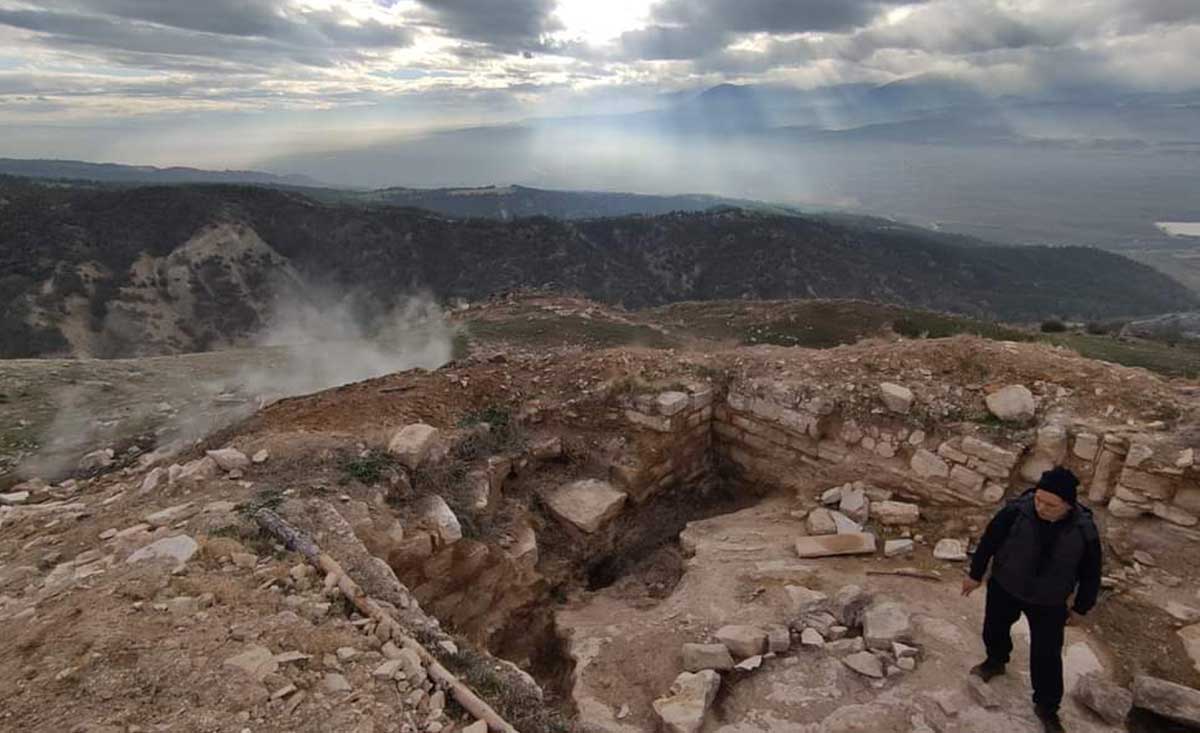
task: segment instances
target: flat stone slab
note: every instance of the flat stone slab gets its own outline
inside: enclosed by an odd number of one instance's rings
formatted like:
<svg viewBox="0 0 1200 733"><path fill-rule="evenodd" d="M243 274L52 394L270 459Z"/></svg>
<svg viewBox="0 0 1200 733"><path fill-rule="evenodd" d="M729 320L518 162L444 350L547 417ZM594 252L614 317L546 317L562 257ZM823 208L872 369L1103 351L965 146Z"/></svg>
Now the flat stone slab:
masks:
<svg viewBox="0 0 1200 733"><path fill-rule="evenodd" d="M861 651L845 657L842 660L845 665L856 672L865 676L873 678L882 678L884 675L883 665L879 658L869 652Z"/></svg>
<svg viewBox="0 0 1200 733"><path fill-rule="evenodd" d="M801 537L796 540L795 545L798 556L802 558L812 558L833 556L867 554L874 554L876 550L876 536L871 533L860 532L812 537Z"/></svg>
<svg viewBox="0 0 1200 733"><path fill-rule="evenodd" d="M627 498L627 494L616 489L609 482L593 479L588 479L564 485L544 496L545 501L553 513L564 521L589 534L598 531L602 526L620 513Z"/></svg>

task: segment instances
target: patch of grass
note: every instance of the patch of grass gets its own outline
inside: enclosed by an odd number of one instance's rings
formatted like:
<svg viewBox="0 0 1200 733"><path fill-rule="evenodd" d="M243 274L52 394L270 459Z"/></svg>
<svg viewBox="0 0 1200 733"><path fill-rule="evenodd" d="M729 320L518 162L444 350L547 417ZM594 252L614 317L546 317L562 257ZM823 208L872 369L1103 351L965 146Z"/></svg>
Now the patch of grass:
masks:
<svg viewBox="0 0 1200 733"><path fill-rule="evenodd" d="M373 450L362 456L356 456L344 459L341 466L342 471L346 480L354 480L367 485L372 485L382 480L386 471L394 466L395 461L389 454Z"/></svg>
<svg viewBox="0 0 1200 733"><path fill-rule="evenodd" d="M556 317L532 317L501 321L479 320L470 322L467 327L472 338L482 340L501 340L521 343L531 346L547 346L580 344L602 348L625 346L642 346L654 348L669 348L676 345L674 341L655 329L645 326L590 319L575 315Z"/></svg>
<svg viewBox="0 0 1200 733"><path fill-rule="evenodd" d="M560 713L546 705L535 693L520 682L516 673L499 664L495 659L476 652L465 639L455 639L459 652L455 654L448 654L438 646L434 637L427 633L417 635L419 641L451 672L492 707L501 717L518 730L528 733L569 733L569 723Z"/></svg>
<svg viewBox="0 0 1200 733"><path fill-rule="evenodd" d="M1186 343L1177 344L1173 346L1159 342L1135 339L1121 340L1113 337L1076 333L1046 335L1047 342L1068 347L1086 358L1097 359L1133 367L1141 367L1167 376L1194 378L1200 376L1200 346Z"/></svg>
<svg viewBox="0 0 1200 733"><path fill-rule="evenodd" d="M276 488L268 487L257 492L253 498L238 507L238 512L247 519L253 520L255 514L261 509L277 510L284 500L283 492Z"/></svg>

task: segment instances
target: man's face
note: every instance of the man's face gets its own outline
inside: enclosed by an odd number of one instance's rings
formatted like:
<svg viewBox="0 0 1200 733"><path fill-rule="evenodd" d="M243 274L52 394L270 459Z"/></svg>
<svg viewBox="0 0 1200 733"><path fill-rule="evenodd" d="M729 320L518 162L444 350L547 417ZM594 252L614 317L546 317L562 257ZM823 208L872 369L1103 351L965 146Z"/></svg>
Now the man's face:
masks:
<svg viewBox="0 0 1200 733"><path fill-rule="evenodd" d="M1034 493L1035 508L1038 515L1042 520L1053 522L1063 519L1071 510L1071 505L1055 494L1045 490L1039 489Z"/></svg>

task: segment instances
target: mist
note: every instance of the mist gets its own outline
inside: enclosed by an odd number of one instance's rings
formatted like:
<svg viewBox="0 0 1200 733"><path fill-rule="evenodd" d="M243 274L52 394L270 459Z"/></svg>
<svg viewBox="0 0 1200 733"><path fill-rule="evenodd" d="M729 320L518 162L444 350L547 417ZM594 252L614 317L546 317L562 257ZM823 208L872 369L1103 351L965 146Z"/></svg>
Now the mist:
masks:
<svg viewBox="0 0 1200 733"><path fill-rule="evenodd" d="M435 369L452 359L455 331L441 308L427 292L401 296L386 305L358 293L311 286L295 288L278 296L264 327L246 339L244 345L221 351L137 359L107 360L85 359L67 362L69 371L94 377L86 379L70 378L52 390L53 415L39 435L40 450L17 466L20 477L61 480L75 473L81 457L96 450L113 449L118 463L152 451L157 458L170 458L215 431L235 423L278 400L316 392L408 369Z"/></svg>

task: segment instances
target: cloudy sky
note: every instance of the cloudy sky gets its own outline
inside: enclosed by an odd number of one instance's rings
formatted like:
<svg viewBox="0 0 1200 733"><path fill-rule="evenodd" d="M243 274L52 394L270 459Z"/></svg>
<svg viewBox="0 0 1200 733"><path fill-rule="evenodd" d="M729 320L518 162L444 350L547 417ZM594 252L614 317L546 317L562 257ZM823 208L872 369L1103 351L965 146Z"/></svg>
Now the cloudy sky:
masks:
<svg viewBox="0 0 1200 733"><path fill-rule="evenodd" d="M787 84L808 88L848 82L885 82L926 72L957 77L996 93L1042 92L1085 87L1174 92L1200 88L1200 1L1187 0L675 0L0 0L0 155L78 157L152 163L237 164L252 159L251 150L377 139L435 127L509 122L532 116L631 110L659 104L663 94L726 82Z"/></svg>

